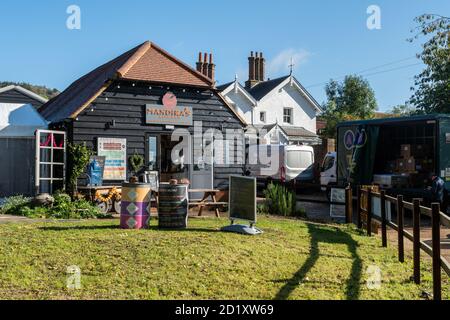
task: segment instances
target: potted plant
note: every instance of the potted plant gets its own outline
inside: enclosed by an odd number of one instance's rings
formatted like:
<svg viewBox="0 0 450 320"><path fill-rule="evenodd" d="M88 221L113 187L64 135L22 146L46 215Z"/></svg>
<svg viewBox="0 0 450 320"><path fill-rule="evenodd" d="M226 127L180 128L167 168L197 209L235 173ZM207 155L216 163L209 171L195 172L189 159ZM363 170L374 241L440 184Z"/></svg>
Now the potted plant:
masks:
<svg viewBox="0 0 450 320"><path fill-rule="evenodd" d="M130 183L138 183L139 179L138 178L138 174L144 166L144 157L136 153L128 159L131 167L133 176L130 179Z"/></svg>

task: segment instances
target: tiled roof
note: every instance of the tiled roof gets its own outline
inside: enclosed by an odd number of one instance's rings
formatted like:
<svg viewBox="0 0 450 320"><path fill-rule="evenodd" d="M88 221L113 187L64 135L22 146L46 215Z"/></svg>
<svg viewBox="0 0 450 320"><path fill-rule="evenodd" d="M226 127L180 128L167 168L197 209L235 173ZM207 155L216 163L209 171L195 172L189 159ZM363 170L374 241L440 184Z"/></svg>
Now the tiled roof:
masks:
<svg viewBox="0 0 450 320"><path fill-rule="evenodd" d="M247 90L256 100L260 100L279 85L288 78L291 76L285 76L276 79L264 81L259 83L252 88Z"/></svg>
<svg viewBox="0 0 450 320"><path fill-rule="evenodd" d="M92 71L74 82L63 92L42 106L38 111L48 120L54 122L76 116L77 112L87 106L91 101L108 87L109 81L120 79L185 85L201 87L213 87L213 81L177 59L151 42L147 41Z"/></svg>
<svg viewBox="0 0 450 320"><path fill-rule="evenodd" d="M229 87L230 85L234 83L234 81L233 81L217 86L217 88L219 91L223 91Z"/></svg>
<svg viewBox="0 0 450 320"><path fill-rule="evenodd" d="M305 129L306 128L300 127L294 127L282 126L282 128L289 137L316 137L318 136L314 133Z"/></svg>

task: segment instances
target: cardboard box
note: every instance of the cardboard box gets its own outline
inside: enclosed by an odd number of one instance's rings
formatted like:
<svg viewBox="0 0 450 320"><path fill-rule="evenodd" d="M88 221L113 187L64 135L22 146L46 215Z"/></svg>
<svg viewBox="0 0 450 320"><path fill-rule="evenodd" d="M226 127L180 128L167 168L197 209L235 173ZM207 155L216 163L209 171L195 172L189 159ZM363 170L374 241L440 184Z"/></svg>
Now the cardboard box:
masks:
<svg viewBox="0 0 450 320"><path fill-rule="evenodd" d="M410 158L412 155L412 146L409 144L404 144L406 145L401 145L401 150L400 154L402 158L407 159L405 158Z"/></svg>
<svg viewBox="0 0 450 320"><path fill-rule="evenodd" d="M415 172L416 170L416 163L415 158L411 157L407 159L405 159L406 168L406 172Z"/></svg>
<svg viewBox="0 0 450 320"><path fill-rule="evenodd" d="M416 158L425 158L430 157L432 156L431 147L430 145L418 144L416 145L412 145L412 156L414 156Z"/></svg>
<svg viewBox="0 0 450 320"><path fill-rule="evenodd" d="M406 160L404 159L398 159L396 163L396 171L399 172L406 172Z"/></svg>
<svg viewBox="0 0 450 320"><path fill-rule="evenodd" d="M415 158L411 157L403 159L398 159L397 162L397 172L402 173L415 172L416 170L416 163Z"/></svg>

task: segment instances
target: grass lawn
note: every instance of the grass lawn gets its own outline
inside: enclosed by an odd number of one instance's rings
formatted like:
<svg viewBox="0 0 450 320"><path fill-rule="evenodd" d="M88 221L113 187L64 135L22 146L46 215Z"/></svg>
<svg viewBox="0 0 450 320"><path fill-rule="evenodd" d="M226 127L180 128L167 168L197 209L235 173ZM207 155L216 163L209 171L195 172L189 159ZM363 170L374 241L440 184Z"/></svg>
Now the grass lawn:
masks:
<svg viewBox="0 0 450 320"><path fill-rule="evenodd" d="M423 263L423 285L417 286L408 280L412 274L412 258L408 256L405 264L397 263L395 248L382 249L379 238L368 238L352 227L344 226L327 226L307 223L300 221L262 217L258 225L266 232L262 236L250 237L218 232L220 228L229 222L224 219L191 219L189 231L161 231L155 227L142 231L127 231L117 228L118 221L92 221L73 223L8 224L0 225L0 299L420 299L422 291L432 291L430 262ZM368 266L376 265L382 270L382 284L380 290L369 290L366 284ZM66 289L67 266L76 265L81 269L81 290ZM443 298L450 299L449 278L443 273Z"/></svg>

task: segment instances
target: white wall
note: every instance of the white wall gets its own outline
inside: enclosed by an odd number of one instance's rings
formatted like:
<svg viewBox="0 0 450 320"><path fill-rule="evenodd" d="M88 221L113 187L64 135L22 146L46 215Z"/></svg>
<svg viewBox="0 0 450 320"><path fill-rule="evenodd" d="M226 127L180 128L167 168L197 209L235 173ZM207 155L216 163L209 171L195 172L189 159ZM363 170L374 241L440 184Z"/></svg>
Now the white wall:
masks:
<svg viewBox="0 0 450 320"><path fill-rule="evenodd" d="M253 108L250 101L246 98L240 93L236 93L233 89L225 96L225 98L235 109L240 116L245 120L248 125L252 124L252 110Z"/></svg>
<svg viewBox="0 0 450 320"><path fill-rule="evenodd" d="M277 123L281 126L285 126L302 127L314 133L316 132L316 118L317 116L316 111L313 107L300 93L295 87L291 87L289 83L279 91L265 97L259 102L254 112L255 125L262 124L259 116L260 112L266 112L266 124L272 124ZM283 116L284 108L293 108L293 115L294 119L292 124L284 123L283 120Z"/></svg>

